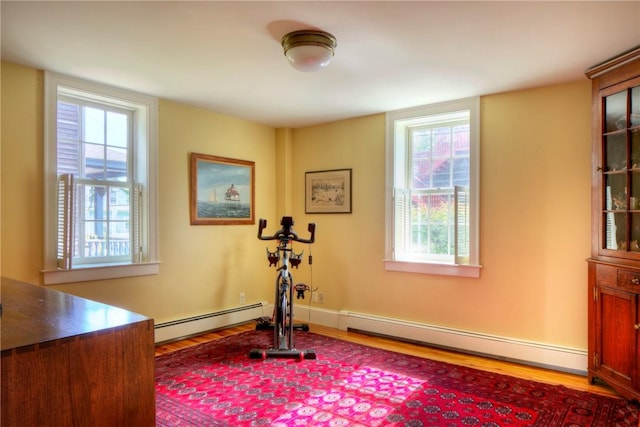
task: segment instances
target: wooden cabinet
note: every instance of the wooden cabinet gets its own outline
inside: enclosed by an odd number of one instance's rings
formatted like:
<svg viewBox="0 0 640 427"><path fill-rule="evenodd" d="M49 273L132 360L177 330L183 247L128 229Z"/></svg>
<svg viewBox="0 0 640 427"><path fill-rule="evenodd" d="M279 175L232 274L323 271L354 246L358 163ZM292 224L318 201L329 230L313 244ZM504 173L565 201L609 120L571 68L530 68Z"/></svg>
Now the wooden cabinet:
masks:
<svg viewBox="0 0 640 427"><path fill-rule="evenodd" d="M144 316L104 304L38 286L2 278L1 354L0 426L155 426L154 339L153 320Z"/></svg>
<svg viewBox="0 0 640 427"><path fill-rule="evenodd" d="M640 319L638 308L640 289L640 269L636 270L593 262L589 262L590 299L589 304L589 380L592 381L596 378L603 380L629 399L640 399L640 366L638 362L640 343L640 335L637 330L640 326Z"/></svg>
<svg viewBox="0 0 640 427"><path fill-rule="evenodd" d="M587 70L587 76L592 79L593 95L592 196L592 251L588 269L588 353L588 375L591 382L597 378L606 382L627 398L640 400L640 314L638 310L640 299L640 47Z"/></svg>

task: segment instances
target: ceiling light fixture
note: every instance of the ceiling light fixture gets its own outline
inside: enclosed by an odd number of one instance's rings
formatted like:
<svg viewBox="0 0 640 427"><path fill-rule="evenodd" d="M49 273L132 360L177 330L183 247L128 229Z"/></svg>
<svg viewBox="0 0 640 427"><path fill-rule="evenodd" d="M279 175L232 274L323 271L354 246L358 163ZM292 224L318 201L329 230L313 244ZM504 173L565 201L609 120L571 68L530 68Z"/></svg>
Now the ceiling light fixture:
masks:
<svg viewBox="0 0 640 427"><path fill-rule="evenodd" d="M334 51L337 45L337 41L335 37L329 33L317 30L300 30L289 33L282 37L281 43L284 49L284 54L292 66L300 71L307 72L311 72L320 70L327 66L331 61L334 55Z"/></svg>

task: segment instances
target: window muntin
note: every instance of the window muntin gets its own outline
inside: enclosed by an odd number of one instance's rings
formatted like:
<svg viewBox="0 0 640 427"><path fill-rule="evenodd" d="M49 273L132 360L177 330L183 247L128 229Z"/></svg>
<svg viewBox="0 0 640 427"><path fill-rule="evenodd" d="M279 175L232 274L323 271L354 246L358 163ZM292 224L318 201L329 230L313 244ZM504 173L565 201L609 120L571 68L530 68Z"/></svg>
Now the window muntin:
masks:
<svg viewBox="0 0 640 427"><path fill-rule="evenodd" d="M150 97L46 72L45 89L45 248L44 284L49 284L153 274L157 274L157 130L157 100Z"/></svg>
<svg viewBox="0 0 640 427"><path fill-rule="evenodd" d="M131 224L132 201L130 196L132 192L131 185L118 186L112 185L96 185L90 181L76 179L78 208L75 223L73 265L113 262L131 262L133 236L131 234L132 229ZM111 203L112 193L122 193L118 203Z"/></svg>
<svg viewBox="0 0 640 427"><path fill-rule="evenodd" d="M391 270L433 272L437 274L470 275L474 276L480 272L470 271L467 267L478 267L477 219L478 169L478 99L472 99L389 113L387 117L387 166L388 194L386 255L385 266ZM439 265L448 266L442 270Z"/></svg>

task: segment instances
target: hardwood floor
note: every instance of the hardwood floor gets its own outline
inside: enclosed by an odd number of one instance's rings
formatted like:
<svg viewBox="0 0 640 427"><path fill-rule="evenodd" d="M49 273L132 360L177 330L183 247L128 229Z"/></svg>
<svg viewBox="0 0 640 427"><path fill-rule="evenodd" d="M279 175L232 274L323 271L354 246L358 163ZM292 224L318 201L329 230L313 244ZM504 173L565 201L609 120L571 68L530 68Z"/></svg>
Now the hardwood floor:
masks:
<svg viewBox="0 0 640 427"><path fill-rule="evenodd" d="M605 384L589 384L587 377L583 376L493 359L410 343L348 331L343 331L319 325L313 325L309 326L312 332L348 341L401 353L470 367L482 370L504 374L540 382L563 385L571 388L603 395L618 397L619 395ZM158 345L155 352L156 356L227 336L255 329L255 323L247 323L181 340Z"/></svg>

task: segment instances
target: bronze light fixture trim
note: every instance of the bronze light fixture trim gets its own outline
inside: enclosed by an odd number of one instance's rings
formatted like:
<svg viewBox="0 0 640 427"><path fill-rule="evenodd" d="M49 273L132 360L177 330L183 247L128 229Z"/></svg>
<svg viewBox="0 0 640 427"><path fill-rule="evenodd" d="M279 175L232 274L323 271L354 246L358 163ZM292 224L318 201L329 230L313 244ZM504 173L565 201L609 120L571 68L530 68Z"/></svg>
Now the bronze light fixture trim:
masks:
<svg viewBox="0 0 640 427"><path fill-rule="evenodd" d="M318 71L326 67L331 61L334 55L337 44L337 40L332 34L318 30L297 30L289 33L282 37L281 42L285 56L293 67L304 72L309 72Z"/></svg>

